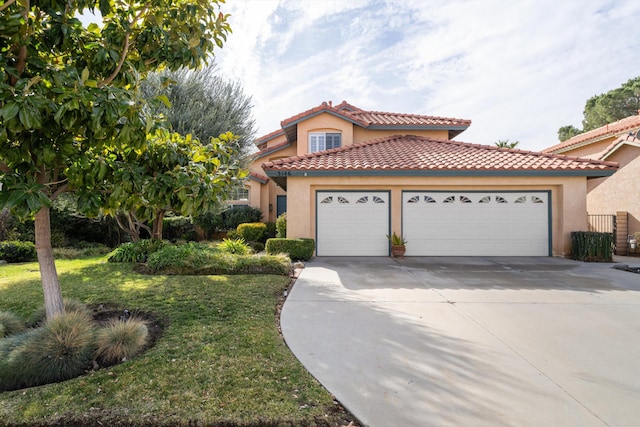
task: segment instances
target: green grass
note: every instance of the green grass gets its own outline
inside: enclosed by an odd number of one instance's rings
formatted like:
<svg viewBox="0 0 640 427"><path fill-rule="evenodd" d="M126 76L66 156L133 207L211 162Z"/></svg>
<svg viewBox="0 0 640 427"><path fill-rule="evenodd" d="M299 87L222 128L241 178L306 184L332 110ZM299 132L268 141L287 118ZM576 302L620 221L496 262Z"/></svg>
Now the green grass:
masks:
<svg viewBox="0 0 640 427"><path fill-rule="evenodd" d="M266 275L212 276L148 276L134 273L130 264L107 263L104 257L56 261L65 298L91 303L105 303L129 309L154 312L168 321L168 327L155 347L125 363L64 382L22 390L0 393L0 425L35 425L96 424L98 420L104 425L216 425L235 426L284 425L295 426L348 424L338 413L333 397L317 383L288 350L275 325L276 300L289 281L286 277ZM37 263L0 265L0 310L12 311L26 319L43 303Z"/></svg>

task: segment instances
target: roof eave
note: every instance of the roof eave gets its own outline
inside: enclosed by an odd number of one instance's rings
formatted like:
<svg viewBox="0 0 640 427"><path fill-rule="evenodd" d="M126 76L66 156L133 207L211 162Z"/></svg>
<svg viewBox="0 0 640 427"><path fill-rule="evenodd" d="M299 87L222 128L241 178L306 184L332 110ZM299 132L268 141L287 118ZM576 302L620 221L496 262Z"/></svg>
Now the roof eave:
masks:
<svg viewBox="0 0 640 427"><path fill-rule="evenodd" d="M249 174L248 178L257 182L261 184L266 184L268 181L268 179L266 180L258 176L252 175L254 174Z"/></svg>
<svg viewBox="0 0 640 427"><path fill-rule="evenodd" d="M261 158L274 153L291 146L291 145L290 141L288 143L279 147L275 148L271 150L268 150L262 153L259 152L254 159L254 161Z"/></svg>
<svg viewBox="0 0 640 427"><path fill-rule="evenodd" d="M285 125L281 123L282 128L286 130L292 126L297 126L298 123L305 121L311 118L321 114L326 113L347 121L351 122L353 124L364 127L365 124L347 116L328 109L324 109L319 111L314 112L299 118Z"/></svg>
<svg viewBox="0 0 640 427"><path fill-rule="evenodd" d="M454 176L485 177L489 176L510 177L547 176L582 176L594 178L612 176L616 169L592 170L578 170L574 169L562 170L490 170L486 169L480 170L461 169L433 170L416 169L406 170L381 170L377 169L371 170L340 170L336 169L326 170L271 170L265 169L265 174L276 181L277 178L295 177L332 176L402 176L413 177L418 176L431 177Z"/></svg>
<svg viewBox="0 0 640 427"><path fill-rule="evenodd" d="M467 129L470 126L460 125L396 125L372 124L366 127L369 129L376 130L448 130L450 131L455 130L459 130L461 132Z"/></svg>

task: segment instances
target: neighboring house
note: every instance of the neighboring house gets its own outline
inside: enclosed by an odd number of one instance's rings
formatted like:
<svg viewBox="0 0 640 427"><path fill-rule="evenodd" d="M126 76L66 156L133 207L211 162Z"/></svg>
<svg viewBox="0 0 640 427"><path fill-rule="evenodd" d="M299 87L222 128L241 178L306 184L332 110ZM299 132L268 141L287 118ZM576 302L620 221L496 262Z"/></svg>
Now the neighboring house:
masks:
<svg viewBox="0 0 640 427"><path fill-rule="evenodd" d="M588 180L612 175L618 166L614 163L457 142L452 140L472 124L469 120L362 110L345 102L333 106L330 101L280 122L282 128L257 140L258 152L250 169L249 203L265 211L265 221L274 221L278 214L287 210L287 237L307 237L316 239L316 255L388 256L390 247L386 236L395 231L408 239L406 255L549 256L570 254L570 231L587 230L586 197Z"/></svg>
<svg viewBox="0 0 640 427"><path fill-rule="evenodd" d="M616 246L618 254L625 254L627 250L627 236L640 231L640 111L639 114L578 135L557 145L547 148L543 152L548 153L582 157L591 159L615 162L619 164L619 170L613 176L594 179L589 180L587 186L587 210L590 215L615 215L617 220L617 238Z"/></svg>

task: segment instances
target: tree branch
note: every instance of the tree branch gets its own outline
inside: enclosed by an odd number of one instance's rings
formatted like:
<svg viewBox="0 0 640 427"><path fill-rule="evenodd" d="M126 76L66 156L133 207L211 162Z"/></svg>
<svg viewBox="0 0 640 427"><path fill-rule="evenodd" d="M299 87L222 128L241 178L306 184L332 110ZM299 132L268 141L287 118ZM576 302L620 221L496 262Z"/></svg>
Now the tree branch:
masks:
<svg viewBox="0 0 640 427"><path fill-rule="evenodd" d="M56 199L59 195L67 191L68 189L68 184L64 184L57 189L56 190L50 197L52 201ZM64 181L59 181L62 182Z"/></svg>
<svg viewBox="0 0 640 427"><path fill-rule="evenodd" d="M102 87L109 84L116 78L120 71L124 63L129 47L129 33L126 33L124 41L123 51L116 67L112 74L110 76L98 83L98 87Z"/></svg>
<svg viewBox="0 0 640 427"><path fill-rule="evenodd" d="M1 12L15 2L15 0L7 0L4 5L0 6L0 12Z"/></svg>
<svg viewBox="0 0 640 427"><path fill-rule="evenodd" d="M13 172L11 168L5 163L0 161L0 171L6 174L12 173Z"/></svg>
<svg viewBox="0 0 640 427"><path fill-rule="evenodd" d="M130 42L130 31L125 33L123 49L120 58L116 67L112 74L110 76L98 83L98 87L102 87L109 84L116 78L120 71L123 65L129 50ZM136 16L130 24L130 28L133 28L135 25L142 17L147 10L149 6L145 6Z"/></svg>
<svg viewBox="0 0 640 427"><path fill-rule="evenodd" d="M27 51L27 45L21 45L19 50L18 55L16 66L17 76L12 76L10 82L11 86L15 86L20 76L26 67ZM27 0L24 8L21 13L23 15L25 22L26 26L29 21L28 12L30 8L30 4L29 0ZM24 37L24 34L20 35Z"/></svg>

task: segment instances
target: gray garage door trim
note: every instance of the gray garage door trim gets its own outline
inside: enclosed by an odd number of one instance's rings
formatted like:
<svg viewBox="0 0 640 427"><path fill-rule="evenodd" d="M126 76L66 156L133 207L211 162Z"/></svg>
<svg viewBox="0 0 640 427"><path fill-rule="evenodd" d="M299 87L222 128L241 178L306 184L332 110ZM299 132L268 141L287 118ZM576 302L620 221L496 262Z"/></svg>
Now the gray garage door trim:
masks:
<svg viewBox="0 0 640 427"><path fill-rule="evenodd" d="M402 190L402 231L408 240L407 249L407 256L435 256L439 255L454 256L494 255L499 256L518 255L529 256L533 255L552 256L552 246L551 191L547 190L416 190ZM426 229L419 223L423 219L434 226ZM523 219L531 221L530 228L521 225ZM546 243L541 235L546 230ZM411 245L413 232L415 245ZM510 244L514 248L507 250ZM465 236L471 237L465 240Z"/></svg>
<svg viewBox="0 0 640 427"><path fill-rule="evenodd" d="M389 256L389 243L386 235L390 234L391 208L391 192L387 190L317 190L315 197L316 256Z"/></svg>

